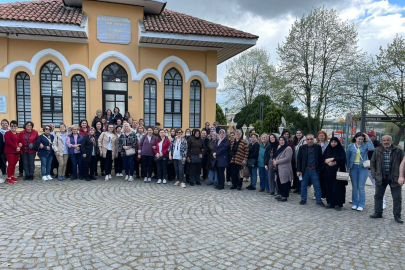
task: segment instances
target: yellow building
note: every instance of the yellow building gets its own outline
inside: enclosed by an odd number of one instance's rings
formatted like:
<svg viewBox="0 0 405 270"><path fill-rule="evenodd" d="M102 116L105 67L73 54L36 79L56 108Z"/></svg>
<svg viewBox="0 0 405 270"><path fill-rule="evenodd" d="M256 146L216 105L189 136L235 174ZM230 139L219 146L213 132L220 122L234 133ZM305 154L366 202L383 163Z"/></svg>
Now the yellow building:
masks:
<svg viewBox="0 0 405 270"><path fill-rule="evenodd" d="M37 126L52 123L78 124L81 119L92 120L97 110L120 108L122 114L128 110L135 119L144 118L147 126L157 122L162 123L164 127L201 128L206 121L213 122L215 118L215 111L217 80L217 65L255 45L258 37L254 35L166 9L166 2L161 0L105 0L101 1L79 0L42 0L30 2L19 2L0 5L0 119L18 119L20 128L25 121L32 120Z"/></svg>

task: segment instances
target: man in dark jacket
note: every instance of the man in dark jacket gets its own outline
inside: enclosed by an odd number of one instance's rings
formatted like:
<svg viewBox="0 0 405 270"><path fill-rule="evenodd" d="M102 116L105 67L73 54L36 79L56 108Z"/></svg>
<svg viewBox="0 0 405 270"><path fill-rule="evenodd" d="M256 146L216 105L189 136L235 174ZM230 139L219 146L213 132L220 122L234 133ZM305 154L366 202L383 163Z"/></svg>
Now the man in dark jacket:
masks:
<svg viewBox="0 0 405 270"><path fill-rule="evenodd" d="M375 150L376 149L380 146L381 146L381 143L376 139L375 132L374 130L369 130L367 133L374 146ZM371 171L369 168L368 172L368 176L374 187L376 187L375 181L371 173ZM367 152L368 156L368 159L371 161L374 151L369 151ZM386 204L385 195L383 198L383 209L387 208L386 207Z"/></svg>
<svg viewBox="0 0 405 270"><path fill-rule="evenodd" d="M382 145L375 149L374 153L370 162L371 174L375 180L376 186L375 194L374 198L375 202L374 209L375 207L375 213L369 217L374 218L382 218L383 208L383 198L387 186L389 185L393 199L393 212L395 221L399 223L403 223L401 218L402 204L402 186L404 182L404 178L405 160L403 151L399 148L393 145L391 136L385 135L382 139Z"/></svg>
<svg viewBox="0 0 405 270"><path fill-rule="evenodd" d="M297 163L297 176L302 179L301 186L301 199L300 204L302 205L306 204L307 198L307 189L308 183L310 179L314 187L316 200L316 204L323 207L325 206L322 200L322 196L320 186L319 175L321 171L322 165L322 149L320 145L314 143L314 135L308 134L306 137L307 144L300 147L298 152Z"/></svg>
<svg viewBox="0 0 405 270"><path fill-rule="evenodd" d="M214 150L212 162L212 166L216 168L218 179L218 184L215 189L222 190L224 189L225 180L225 177L224 173L229 164L229 154L230 142L228 138L226 136L225 130L221 129L219 133L219 137L218 142Z"/></svg>

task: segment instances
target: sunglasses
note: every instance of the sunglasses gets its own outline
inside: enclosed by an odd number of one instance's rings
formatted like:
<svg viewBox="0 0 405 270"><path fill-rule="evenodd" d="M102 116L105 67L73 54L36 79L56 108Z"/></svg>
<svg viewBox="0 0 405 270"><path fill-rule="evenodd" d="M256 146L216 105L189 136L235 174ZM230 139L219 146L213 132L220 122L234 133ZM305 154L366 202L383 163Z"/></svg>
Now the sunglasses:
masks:
<svg viewBox="0 0 405 270"><path fill-rule="evenodd" d="M177 132L177 134L182 134L182 132Z"/></svg>
<svg viewBox="0 0 405 270"><path fill-rule="evenodd" d="M51 130L49 128L45 128L45 130Z"/></svg>

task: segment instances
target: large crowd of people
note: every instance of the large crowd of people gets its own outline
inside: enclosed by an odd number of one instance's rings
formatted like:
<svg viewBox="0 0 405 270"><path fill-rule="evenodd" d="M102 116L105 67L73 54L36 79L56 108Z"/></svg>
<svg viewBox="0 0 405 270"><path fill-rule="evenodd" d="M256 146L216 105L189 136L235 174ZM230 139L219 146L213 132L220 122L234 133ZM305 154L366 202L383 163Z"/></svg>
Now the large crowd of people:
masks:
<svg viewBox="0 0 405 270"><path fill-rule="evenodd" d="M363 133L356 133L346 151L337 137L328 138L328 134L320 130L316 135L310 134L304 135L303 130L297 130L293 137L287 129L280 134L258 134L251 129L245 140L241 129L228 134L214 122L212 128L208 121L202 130L197 129L184 131L180 128L162 129L158 123L154 126L145 126L143 119L134 120L127 111L123 116L116 107L113 111L109 110L104 114L98 109L90 127L88 120L82 120L79 125L66 126L63 122L59 124L59 132L55 132L55 124L43 126L41 134L34 128L34 123L29 121L24 124L21 132L17 132L18 126L17 121L2 120L0 132L0 163L3 176L0 182L11 184L18 182L15 172L19 163L19 176L28 181L34 180L35 162L37 155L40 161L41 177L42 181L49 181L56 177L59 181L80 179L90 181L101 177L106 181L111 181L113 169L116 177L132 182L137 178L146 183L156 180L156 184L167 184L172 180L175 186L183 187L205 184L222 191L227 184L231 190L242 191L244 178L251 179L246 190L256 190L258 179L260 183L259 192L267 193L280 202L287 202L291 192L301 195L299 205L306 205L308 198L308 189L313 187L316 205L340 211L345 203L346 189L350 179L352 187L352 210L363 211L366 205L365 183L369 177L375 187L374 206L374 213L370 218L381 218L385 205L385 190L389 185L393 198L393 212L395 220L399 223L403 223L401 217L402 205L401 188L404 183L405 160L403 150L393 145L391 136L382 136L382 145L376 138L374 131Z"/></svg>

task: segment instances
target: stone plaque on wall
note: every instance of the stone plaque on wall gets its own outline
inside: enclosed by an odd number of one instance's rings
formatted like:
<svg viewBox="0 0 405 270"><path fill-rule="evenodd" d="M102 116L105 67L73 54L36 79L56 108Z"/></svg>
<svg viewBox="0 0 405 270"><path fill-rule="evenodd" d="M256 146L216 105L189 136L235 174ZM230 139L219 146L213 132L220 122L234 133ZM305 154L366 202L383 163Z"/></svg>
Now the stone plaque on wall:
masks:
<svg viewBox="0 0 405 270"><path fill-rule="evenodd" d="M111 43L123 44L127 44L131 43L131 22L128 18L107 16L103 15L99 15L97 18L97 38L100 42Z"/></svg>
<svg viewBox="0 0 405 270"><path fill-rule="evenodd" d="M0 113L7 113L7 96L5 95L0 95Z"/></svg>

